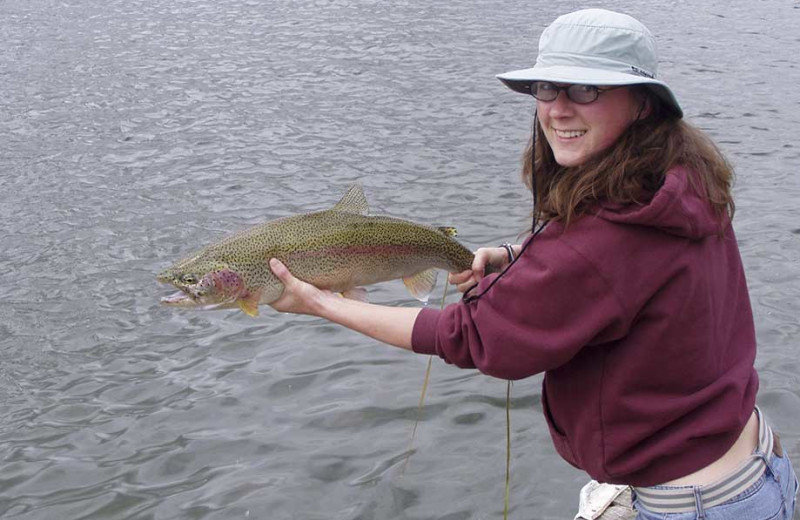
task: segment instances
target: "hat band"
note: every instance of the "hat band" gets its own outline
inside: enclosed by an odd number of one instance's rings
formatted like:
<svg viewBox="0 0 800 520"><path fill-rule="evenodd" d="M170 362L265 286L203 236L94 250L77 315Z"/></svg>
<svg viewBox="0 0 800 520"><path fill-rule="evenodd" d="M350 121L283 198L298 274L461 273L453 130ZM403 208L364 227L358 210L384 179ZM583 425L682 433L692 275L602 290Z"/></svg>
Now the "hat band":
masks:
<svg viewBox="0 0 800 520"><path fill-rule="evenodd" d="M578 67L618 73L630 74L651 79L655 79L655 74L642 67L619 61L597 56L591 56L583 54L569 53L551 53L540 54L537 58L536 67L548 68L557 66Z"/></svg>

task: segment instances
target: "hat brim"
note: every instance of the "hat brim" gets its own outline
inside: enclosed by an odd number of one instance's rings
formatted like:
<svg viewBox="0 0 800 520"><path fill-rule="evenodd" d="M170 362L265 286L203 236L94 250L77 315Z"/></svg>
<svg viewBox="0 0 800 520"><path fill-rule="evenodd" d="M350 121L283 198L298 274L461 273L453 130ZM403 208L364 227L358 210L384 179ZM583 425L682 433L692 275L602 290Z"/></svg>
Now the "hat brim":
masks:
<svg viewBox="0 0 800 520"><path fill-rule="evenodd" d="M679 117L683 117L683 112L675 95L666 83L643 76L619 72L600 70L592 68L569 66L555 66L551 67L536 67L512 71L497 75L497 78L514 91L530 95L530 84L535 81L547 81L557 83L588 84L602 86L645 85L663 100L677 113Z"/></svg>

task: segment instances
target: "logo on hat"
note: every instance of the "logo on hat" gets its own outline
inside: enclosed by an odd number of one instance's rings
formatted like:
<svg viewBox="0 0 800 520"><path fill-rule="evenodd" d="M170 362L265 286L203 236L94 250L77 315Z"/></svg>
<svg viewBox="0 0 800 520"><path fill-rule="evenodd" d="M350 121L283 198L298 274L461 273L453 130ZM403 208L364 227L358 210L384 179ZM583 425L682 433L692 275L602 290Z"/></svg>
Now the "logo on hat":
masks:
<svg viewBox="0 0 800 520"><path fill-rule="evenodd" d="M653 74L649 73L642 69L632 65L630 67L633 74L640 76L646 77L654 80L655 76Z"/></svg>

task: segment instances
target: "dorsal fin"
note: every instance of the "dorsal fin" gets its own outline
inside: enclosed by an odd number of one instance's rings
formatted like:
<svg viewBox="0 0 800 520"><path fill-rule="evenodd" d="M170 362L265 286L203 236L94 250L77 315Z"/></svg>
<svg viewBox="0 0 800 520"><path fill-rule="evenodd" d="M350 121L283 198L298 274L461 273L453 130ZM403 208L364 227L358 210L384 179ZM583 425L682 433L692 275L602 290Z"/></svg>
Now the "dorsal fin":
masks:
<svg viewBox="0 0 800 520"><path fill-rule="evenodd" d="M334 211L344 212L365 215L368 213L369 209L368 203L360 184L353 184L338 203L333 208Z"/></svg>

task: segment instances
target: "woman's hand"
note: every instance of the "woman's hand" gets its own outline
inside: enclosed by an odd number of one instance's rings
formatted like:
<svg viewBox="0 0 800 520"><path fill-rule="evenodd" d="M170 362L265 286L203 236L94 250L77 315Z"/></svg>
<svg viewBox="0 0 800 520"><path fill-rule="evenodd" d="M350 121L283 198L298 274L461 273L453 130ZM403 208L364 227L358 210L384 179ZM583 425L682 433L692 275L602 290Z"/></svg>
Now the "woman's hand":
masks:
<svg viewBox="0 0 800 520"><path fill-rule="evenodd" d="M491 248L480 248L476 251L471 270L466 270L459 273L451 273L448 278L450 283L457 286L457 290L463 293L478 283L484 278L487 264L500 270L508 264L508 254L505 248L501 247L493 247ZM518 246L512 246L516 255L518 253Z"/></svg>
<svg viewBox="0 0 800 520"><path fill-rule="evenodd" d="M276 311L300 314L306 314L318 316L326 299L339 297L328 291L321 290L312 285L298 279L293 276L282 262L274 258L269 261L270 268L275 276L284 284L284 291L278 299L270 304Z"/></svg>

